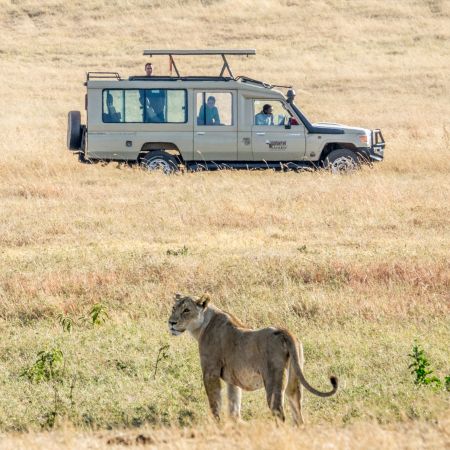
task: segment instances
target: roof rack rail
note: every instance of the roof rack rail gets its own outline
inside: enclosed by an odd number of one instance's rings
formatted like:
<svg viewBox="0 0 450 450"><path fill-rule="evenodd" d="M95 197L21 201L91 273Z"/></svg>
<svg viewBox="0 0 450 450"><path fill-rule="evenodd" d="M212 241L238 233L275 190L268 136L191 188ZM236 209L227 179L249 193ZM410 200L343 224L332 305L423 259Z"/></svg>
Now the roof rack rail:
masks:
<svg viewBox="0 0 450 450"><path fill-rule="evenodd" d="M144 55L150 56L157 55L243 55L247 56L252 55L256 55L256 49L216 49L194 50L177 50L144 50Z"/></svg>
<svg viewBox="0 0 450 450"><path fill-rule="evenodd" d="M212 75L213 76L183 76L179 77L167 76L151 76L139 75L135 75L128 78L131 81L147 81L151 82L160 81L176 81L180 80L185 81L229 81L234 80L234 78L222 76L221 77Z"/></svg>
<svg viewBox="0 0 450 450"><path fill-rule="evenodd" d="M119 73L115 72L87 72L86 77L87 82L91 79L109 79L114 78L119 81L123 78L121 78Z"/></svg>
<svg viewBox="0 0 450 450"><path fill-rule="evenodd" d="M237 77L236 76L235 80L242 80L243 82L247 82L264 86L264 87L269 89L276 88L281 88L290 89L293 87L291 86L281 85L277 85L268 83L245 76L241 75Z"/></svg>
<svg viewBox="0 0 450 450"><path fill-rule="evenodd" d="M244 82L252 83L254 84L261 85L266 88L271 89L274 87L274 86L269 83L268 83L258 80L242 75L239 76L234 79L237 80L235 81L240 80Z"/></svg>
<svg viewBox="0 0 450 450"><path fill-rule="evenodd" d="M230 67L226 58L226 55L241 55L245 56L256 55L256 49L217 49L195 50L183 50L179 49L167 50L162 50L144 50L143 54L144 56L165 55L169 55L170 66L170 70L172 74L172 68L174 69L178 78L181 77L172 55L192 56L209 55L220 55L223 61L223 65L219 76L222 77L227 70L231 78L234 78Z"/></svg>

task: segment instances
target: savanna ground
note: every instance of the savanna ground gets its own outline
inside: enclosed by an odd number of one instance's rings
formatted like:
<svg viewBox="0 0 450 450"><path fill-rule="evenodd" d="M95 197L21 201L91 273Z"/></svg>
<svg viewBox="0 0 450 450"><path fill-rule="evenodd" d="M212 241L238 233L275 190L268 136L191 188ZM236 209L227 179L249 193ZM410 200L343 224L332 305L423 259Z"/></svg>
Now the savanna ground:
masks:
<svg viewBox="0 0 450 450"><path fill-rule="evenodd" d="M450 181L450 6L448 1L251 1L81 2L0 0L0 448L88 448L144 444L182 448L444 448L449 445L449 394L443 389L414 385L407 355L417 340L440 378L449 374L450 310ZM149 48L257 48L257 58L232 60L236 73L297 87L298 103L312 120L382 128L387 142L385 162L347 177L319 173L225 172L164 176L117 165L82 165L65 149L66 111L84 108L84 73L88 70L117 70L125 76L143 72L142 49ZM326 389L330 373L340 377L341 391L329 400L306 394L304 405L307 426L299 431L288 426L276 427L268 413L263 392L243 394L243 416L247 424L217 426L210 424L195 342L187 336L170 338L165 323L176 291L195 294L210 292L215 303L254 327L282 324L304 341L307 378L318 388ZM62 357L53 381L33 381L21 374L36 361L38 351L62 350ZM178 61L183 72L218 71L218 62L208 59ZM154 58L155 73L167 73L167 60ZM98 323L94 326L90 310L100 303Z"/></svg>

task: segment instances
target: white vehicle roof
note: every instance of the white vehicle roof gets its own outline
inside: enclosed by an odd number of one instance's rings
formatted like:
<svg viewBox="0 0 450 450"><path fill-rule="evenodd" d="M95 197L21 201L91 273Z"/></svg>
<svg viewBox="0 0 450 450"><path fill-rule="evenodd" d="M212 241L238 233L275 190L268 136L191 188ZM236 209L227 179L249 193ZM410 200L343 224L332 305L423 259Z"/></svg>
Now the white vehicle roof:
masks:
<svg viewBox="0 0 450 450"><path fill-rule="evenodd" d="M127 79L122 79L118 78L114 79L109 78L93 79L88 75L87 87L97 89L150 89L154 88L165 89L188 89L211 90L245 90L249 95L262 96L265 98L285 98L282 92L274 89L269 84L244 77L235 79L223 77L171 77L157 76L153 77L138 76Z"/></svg>

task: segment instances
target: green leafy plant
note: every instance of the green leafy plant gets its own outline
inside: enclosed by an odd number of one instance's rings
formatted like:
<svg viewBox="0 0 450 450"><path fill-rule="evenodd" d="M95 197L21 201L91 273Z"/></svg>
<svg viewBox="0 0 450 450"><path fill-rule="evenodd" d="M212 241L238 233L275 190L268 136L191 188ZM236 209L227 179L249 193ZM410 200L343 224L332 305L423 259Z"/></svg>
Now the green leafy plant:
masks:
<svg viewBox="0 0 450 450"><path fill-rule="evenodd" d="M434 375L429 362L425 355L424 350L420 348L419 344L415 344L412 349L412 352L408 355L413 361L408 367L411 371L412 375L415 375L415 381L414 381L416 385L432 385L436 387L440 387L442 383L440 379Z"/></svg>
<svg viewBox="0 0 450 450"><path fill-rule="evenodd" d="M58 317L58 321L62 328L64 332L69 332L69 334L72 330L74 322L73 318L70 317L63 314L60 314Z"/></svg>
<svg viewBox="0 0 450 450"><path fill-rule="evenodd" d="M51 409L44 415L45 419L44 425L49 428L53 428L57 417L62 413L64 406L61 397L60 391L64 383L65 367L65 362L63 353L60 348L55 347L47 351L44 350L37 353L37 357L34 363L22 371L20 375L26 378L33 383L38 383L45 382L50 384L53 390L53 401ZM74 405L73 399L74 379L70 389L69 395L71 407Z"/></svg>
<svg viewBox="0 0 450 450"><path fill-rule="evenodd" d="M38 352L36 361L30 366L26 368L21 372L21 376L28 378L28 380L34 383L53 381L60 381L64 367L64 357L62 351L58 348L54 348L48 351L42 351Z"/></svg>
<svg viewBox="0 0 450 450"><path fill-rule="evenodd" d="M93 305L89 313L89 316L93 325L100 325L106 322L107 319L109 319L109 315L105 306L100 303L96 303L98 304Z"/></svg>

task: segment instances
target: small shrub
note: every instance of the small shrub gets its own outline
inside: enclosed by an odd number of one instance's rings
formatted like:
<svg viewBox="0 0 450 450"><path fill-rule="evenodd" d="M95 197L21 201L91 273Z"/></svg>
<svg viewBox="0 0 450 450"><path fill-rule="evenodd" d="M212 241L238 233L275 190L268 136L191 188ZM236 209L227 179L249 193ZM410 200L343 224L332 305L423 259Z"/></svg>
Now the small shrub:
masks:
<svg viewBox="0 0 450 450"><path fill-rule="evenodd" d="M419 345L415 344L413 347L412 352L408 355L413 361L408 367L413 375L415 375L415 381L414 381L416 385L433 385L436 387L441 387L441 380L437 377L433 375L433 371L430 367L430 363L426 357L423 349L421 349Z"/></svg>
<svg viewBox="0 0 450 450"><path fill-rule="evenodd" d="M450 392L450 375L447 375L444 380L445 388L446 390Z"/></svg>
<svg viewBox="0 0 450 450"><path fill-rule="evenodd" d="M100 325L106 322L107 319L109 319L109 315L105 306L100 303L96 303L98 304L93 305L89 313L89 316L93 325Z"/></svg>
<svg viewBox="0 0 450 450"><path fill-rule="evenodd" d="M21 376L28 378L28 380L34 383L53 381L59 381L61 380L64 368L64 359L62 351L58 348L54 348L48 351L39 351L35 363L21 371Z"/></svg>
<svg viewBox="0 0 450 450"><path fill-rule="evenodd" d="M69 334L72 330L74 322L73 318L60 314L58 317L58 321L62 328L64 332L69 332Z"/></svg>
<svg viewBox="0 0 450 450"><path fill-rule="evenodd" d="M64 356L60 348L54 348L48 351L42 351L38 352L36 361L30 366L24 369L20 375L27 378L30 382L35 383L46 382L53 388L53 399L51 409L44 413L42 426L46 428L53 428L56 422L57 417L61 415L65 408L61 396L61 390L64 384L65 368ZM73 408L74 404L73 399L74 379L69 390L70 407Z"/></svg>

